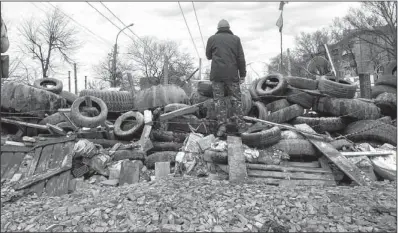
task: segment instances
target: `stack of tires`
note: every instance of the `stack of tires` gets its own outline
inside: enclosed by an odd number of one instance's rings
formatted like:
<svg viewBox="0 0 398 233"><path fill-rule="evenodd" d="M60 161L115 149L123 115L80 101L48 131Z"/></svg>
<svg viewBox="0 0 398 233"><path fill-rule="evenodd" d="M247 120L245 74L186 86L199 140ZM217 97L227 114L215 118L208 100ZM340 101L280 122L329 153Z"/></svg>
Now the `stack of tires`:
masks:
<svg viewBox="0 0 398 233"><path fill-rule="evenodd" d="M380 109L382 114L386 116L390 116L392 119L396 119L397 115L396 111L397 111L396 103L397 101L397 76L396 72L397 68L397 64L395 60L385 67L384 74L375 82L375 86L372 87L372 97L377 105Z"/></svg>
<svg viewBox="0 0 398 233"><path fill-rule="evenodd" d="M6 110L15 112L28 114L42 118L47 114L51 114L55 112L60 108L66 107L66 100L59 95L42 87L37 85L37 83L33 86L28 85L11 81L3 84L1 88L1 107ZM62 91L62 85L58 85L57 93L59 90L59 86L61 86L60 88ZM62 83L58 79L57 82Z"/></svg>
<svg viewBox="0 0 398 233"><path fill-rule="evenodd" d="M334 77L324 76L320 77L316 80L302 77L284 77L279 74L273 74L254 81L250 87L250 93L254 102L249 115L275 123L292 125L305 123L312 127L317 133L350 134L359 128L357 125L351 125L357 122L367 122L372 125L378 124L382 124L382 128L389 123L379 121L380 117L387 116L396 117L396 96L391 93L384 93L378 97L375 101L366 101L354 98L357 86L349 81L341 79L337 83ZM298 145L301 143L308 153L316 151L301 136L287 130L281 129L281 136L277 137L272 136L269 140L271 142L277 141L277 138L281 138L281 143L277 142L278 148L293 153L291 150L282 145ZM260 142L269 135L274 135L275 129L271 132L269 127L259 126L257 123L252 129L247 132L250 135L243 135L242 140L248 145L258 147L262 147L268 143ZM379 131L373 129L368 129L366 133L358 132L353 136L348 136L355 141L359 138L371 138L376 141L392 143L396 146L396 139L382 137ZM284 143L283 140L294 140L294 143ZM370 137L366 134L375 135ZM295 149L301 146L294 146ZM395 112L395 116L390 113Z"/></svg>

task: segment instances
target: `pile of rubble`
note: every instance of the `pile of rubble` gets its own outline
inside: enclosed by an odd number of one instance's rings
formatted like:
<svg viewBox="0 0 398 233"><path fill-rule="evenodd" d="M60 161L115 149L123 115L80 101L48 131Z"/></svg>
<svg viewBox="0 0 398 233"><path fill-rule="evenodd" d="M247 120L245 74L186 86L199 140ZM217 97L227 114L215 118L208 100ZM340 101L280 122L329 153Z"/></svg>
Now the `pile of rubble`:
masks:
<svg viewBox="0 0 398 233"><path fill-rule="evenodd" d="M396 145L396 94L384 92L372 99L354 98L357 86L345 80L338 80L334 77L325 76L314 79L295 77L285 77L279 74L272 74L253 82L249 89L242 88L242 101L246 120L252 124L249 130L238 137L236 125L228 125L228 138L214 138L217 123L210 81L199 82L197 91L188 98L181 88L173 86L156 86L134 95L126 91L111 91L83 90L79 97L62 89L62 82L55 79L40 79L32 86L11 82L5 83L1 89L2 127L2 146L14 147L9 152L21 151L14 148L24 146L27 155L21 158L21 164L40 147L44 149L50 144L63 143L74 141L63 158L56 158L57 162L52 163L57 153L53 153L47 164L41 165L40 152L36 162L28 166L33 172L24 172L19 168L2 170L2 181L6 178L18 183L18 189L24 189L70 170L69 190L73 190L75 185L82 179L107 185L122 185L158 179L172 173L176 176L186 175L219 179L239 180L248 178L275 185L334 185L338 182L352 181L361 185L380 179L395 179Z"/></svg>

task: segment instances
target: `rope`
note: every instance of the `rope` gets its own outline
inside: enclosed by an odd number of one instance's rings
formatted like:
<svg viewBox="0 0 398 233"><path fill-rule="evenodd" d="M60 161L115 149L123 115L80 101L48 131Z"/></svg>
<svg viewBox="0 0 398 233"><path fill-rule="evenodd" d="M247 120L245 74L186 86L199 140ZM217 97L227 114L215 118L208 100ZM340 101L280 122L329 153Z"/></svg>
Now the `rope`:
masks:
<svg viewBox="0 0 398 233"><path fill-rule="evenodd" d="M198 53L197 47L195 43L190 30L186 20L185 16L181 7L180 2L178 2L179 7L183 17L188 30L190 36L193 44L195 48L198 58L200 58L199 51Z"/></svg>

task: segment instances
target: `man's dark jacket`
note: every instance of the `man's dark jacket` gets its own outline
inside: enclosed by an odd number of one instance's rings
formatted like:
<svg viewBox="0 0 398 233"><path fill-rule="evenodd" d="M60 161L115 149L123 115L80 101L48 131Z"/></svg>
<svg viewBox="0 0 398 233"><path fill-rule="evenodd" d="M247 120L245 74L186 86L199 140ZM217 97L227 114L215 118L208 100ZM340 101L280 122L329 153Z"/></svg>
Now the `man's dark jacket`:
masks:
<svg viewBox="0 0 398 233"><path fill-rule="evenodd" d="M211 81L234 82L239 82L240 78L243 79L246 75L246 64L243 50L241 42L239 37L233 34L229 29L220 28L216 34L211 36L207 41L206 54L207 58L212 61L211 66L210 79Z"/></svg>

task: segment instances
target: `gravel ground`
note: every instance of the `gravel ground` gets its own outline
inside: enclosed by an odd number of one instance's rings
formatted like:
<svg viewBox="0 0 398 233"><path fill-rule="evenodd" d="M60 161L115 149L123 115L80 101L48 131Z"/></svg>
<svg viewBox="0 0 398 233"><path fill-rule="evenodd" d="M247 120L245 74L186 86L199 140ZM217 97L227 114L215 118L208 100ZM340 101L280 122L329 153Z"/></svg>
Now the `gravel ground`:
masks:
<svg viewBox="0 0 398 233"><path fill-rule="evenodd" d="M59 197L37 196L33 195L23 197L13 202L4 202L5 190L2 194L1 231L60 231L85 232L94 231L98 232L111 231L166 231L192 231L265 232L280 231L295 232L396 232L396 183L379 182L367 187L351 186L327 187L304 187L284 188L255 183L233 184L227 181L210 180L206 178L185 177L171 178L161 181L154 181L119 187L104 187L89 184L71 194Z"/></svg>

